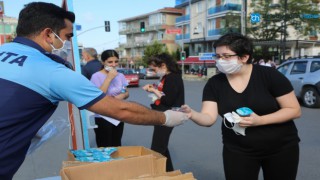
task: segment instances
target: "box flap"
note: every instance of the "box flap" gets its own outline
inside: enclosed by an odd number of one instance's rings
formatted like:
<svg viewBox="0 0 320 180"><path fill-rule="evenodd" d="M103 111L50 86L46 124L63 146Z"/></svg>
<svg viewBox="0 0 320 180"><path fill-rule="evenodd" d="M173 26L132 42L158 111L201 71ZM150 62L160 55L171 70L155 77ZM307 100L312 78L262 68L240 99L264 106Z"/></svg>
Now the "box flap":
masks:
<svg viewBox="0 0 320 180"><path fill-rule="evenodd" d="M93 163L85 165L70 167L63 168L60 173L63 180L86 180L90 179L99 180L106 180L104 179L113 180L123 180L136 177L143 175L155 175L155 163L153 155L144 155L146 156L134 157L126 159L113 161L109 162Z"/></svg>

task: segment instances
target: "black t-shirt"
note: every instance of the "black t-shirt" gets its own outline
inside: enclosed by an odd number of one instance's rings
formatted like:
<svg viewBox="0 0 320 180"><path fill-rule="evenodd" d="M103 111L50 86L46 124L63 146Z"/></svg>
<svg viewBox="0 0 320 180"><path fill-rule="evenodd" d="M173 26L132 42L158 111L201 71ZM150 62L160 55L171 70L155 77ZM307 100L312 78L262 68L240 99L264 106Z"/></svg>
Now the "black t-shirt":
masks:
<svg viewBox="0 0 320 180"><path fill-rule="evenodd" d="M234 111L238 108L245 107L251 108L256 114L261 115L272 113L280 109L280 107L275 98L289 93L293 90L292 86L288 79L275 69L268 67L256 65L253 65L252 73L248 84L245 90L241 93L236 92L229 83L225 74L221 73L216 75L209 79L203 90L203 101L213 101L217 103L218 107L218 112L221 117L226 113ZM264 155L279 151L281 149L296 144L300 141L297 130L293 121L289 121L284 123L253 127L246 128L246 136L236 135L234 131L225 127L223 122L222 126L223 143L229 150L241 153L253 155Z"/></svg>
<svg viewBox="0 0 320 180"><path fill-rule="evenodd" d="M160 103L159 105L151 104L152 109L163 111L171 109L173 107L179 107L185 103L184 90L184 86L182 78L180 74L172 73L170 73L162 77L161 82L164 78L164 82L162 91L165 95L160 98Z"/></svg>

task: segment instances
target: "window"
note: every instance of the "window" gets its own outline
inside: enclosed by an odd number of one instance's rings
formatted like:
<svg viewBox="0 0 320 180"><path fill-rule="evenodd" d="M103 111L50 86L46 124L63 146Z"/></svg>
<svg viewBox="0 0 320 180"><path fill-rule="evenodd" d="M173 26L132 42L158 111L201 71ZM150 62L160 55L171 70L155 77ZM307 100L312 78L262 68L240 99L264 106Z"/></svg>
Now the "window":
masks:
<svg viewBox="0 0 320 180"><path fill-rule="evenodd" d="M208 8L215 7L216 5L216 0L209 0L209 4Z"/></svg>
<svg viewBox="0 0 320 180"><path fill-rule="evenodd" d="M302 62L295 62L293 66L292 70L290 74L302 74L306 72L307 62L308 61L304 61Z"/></svg>
<svg viewBox="0 0 320 180"><path fill-rule="evenodd" d="M314 61L311 63L310 72L314 72L319 70L320 68L320 61Z"/></svg>
<svg viewBox="0 0 320 180"><path fill-rule="evenodd" d="M287 72L289 68L289 66L293 63L288 63L278 68L279 72L280 72L285 75Z"/></svg>
<svg viewBox="0 0 320 180"><path fill-rule="evenodd" d="M196 9L196 13L201 13L203 11L202 2L201 1L197 3Z"/></svg>

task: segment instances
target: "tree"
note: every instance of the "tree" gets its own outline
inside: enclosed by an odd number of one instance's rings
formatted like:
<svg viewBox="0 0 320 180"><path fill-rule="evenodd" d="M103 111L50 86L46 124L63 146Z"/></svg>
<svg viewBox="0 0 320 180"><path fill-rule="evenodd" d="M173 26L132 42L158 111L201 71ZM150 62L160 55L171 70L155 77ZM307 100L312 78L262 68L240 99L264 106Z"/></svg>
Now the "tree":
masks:
<svg viewBox="0 0 320 180"><path fill-rule="evenodd" d="M303 0L287 0L287 5L285 8L285 0L279 1L279 4L272 4L272 0L266 0L264 1L254 1L249 5L252 9L252 13L258 13L262 16L260 22L255 23L251 23L247 29L247 34L251 35L254 39L265 40L275 40L285 33L288 35L287 28L285 30L283 26L284 19L287 27L292 27L296 30L296 34L293 36L305 35L313 35L315 30L316 31L320 30L320 17L315 18L315 16L318 16L320 12L315 3L314 6L309 1ZM250 18L249 16L248 22L250 22Z"/></svg>
<svg viewBox="0 0 320 180"><path fill-rule="evenodd" d="M225 21L225 25L227 25L222 29L221 30L220 34L223 35L227 33L231 33L232 32L236 33L240 33L241 27L240 28L241 24L241 16L238 15L240 14L228 13L227 13L223 20Z"/></svg>
<svg viewBox="0 0 320 180"><path fill-rule="evenodd" d="M164 46L165 45L158 42L159 41L155 41L150 45L146 46L145 51L144 49L144 53L143 60L144 64L148 64L147 63L148 58L154 55L156 55L160 54L164 52L168 53L168 49Z"/></svg>
<svg viewBox="0 0 320 180"><path fill-rule="evenodd" d="M318 17L320 12L317 7L317 3L313 4L309 1L303 0L282 0L277 4L272 4L273 0L268 0L262 1L254 0L250 5L252 10L247 20L247 26L246 31L249 36L256 40L267 41L271 41L280 40L276 48L278 49L280 45L280 42L284 36L289 37L289 35L294 38L298 37L307 36L315 36L320 28L320 18ZM273 56L276 60L279 54L278 50L274 52L269 49L271 45L261 45L261 49L255 49L255 58L259 58L268 59ZM251 20L253 14L260 14L260 18L258 22L253 23ZM288 33L288 29L296 29L295 33ZM285 21L286 26L283 25Z"/></svg>

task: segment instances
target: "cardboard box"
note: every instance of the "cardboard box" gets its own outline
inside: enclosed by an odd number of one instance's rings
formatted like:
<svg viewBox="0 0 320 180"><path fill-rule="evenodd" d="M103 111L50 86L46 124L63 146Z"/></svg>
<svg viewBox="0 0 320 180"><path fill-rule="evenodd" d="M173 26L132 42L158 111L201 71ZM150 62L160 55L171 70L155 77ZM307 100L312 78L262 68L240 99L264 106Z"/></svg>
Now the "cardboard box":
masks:
<svg viewBox="0 0 320 180"><path fill-rule="evenodd" d="M196 180L193 175L193 174L189 172L189 173L182 174L180 170L176 170L176 171L161 173L163 174L154 175L142 176L136 177L138 178L132 178L128 180Z"/></svg>
<svg viewBox="0 0 320 180"><path fill-rule="evenodd" d="M142 146L121 146L116 148L119 149L110 156L113 158L125 158L125 159L134 157L138 157L148 155L153 155L153 156L155 159L155 163L157 174L161 173L166 172L166 157L165 157L161 154L150 149L146 148ZM81 165L85 163L78 162L75 159L75 158L71 152L69 150L68 152L68 161L75 161L77 162L73 163L74 165ZM64 164L69 164L66 162L64 162ZM72 163L68 163L71 164L72 167L72 164Z"/></svg>
<svg viewBox="0 0 320 180"><path fill-rule="evenodd" d="M156 160L153 155L143 155L145 156L140 156L124 159L107 162L96 163L92 163L83 165L66 167L61 169L60 173L62 180L104 180L108 179L109 180L125 180L143 175L143 176L154 175L160 171L156 167Z"/></svg>

